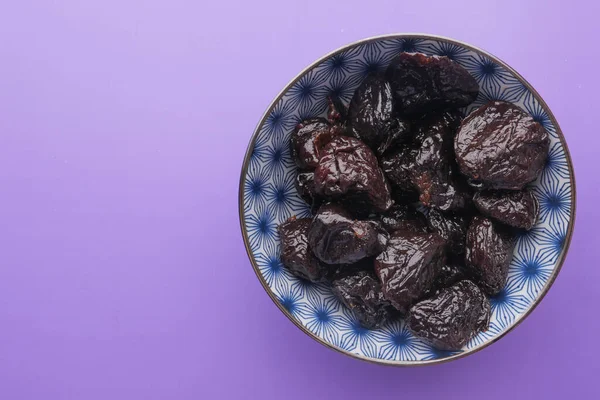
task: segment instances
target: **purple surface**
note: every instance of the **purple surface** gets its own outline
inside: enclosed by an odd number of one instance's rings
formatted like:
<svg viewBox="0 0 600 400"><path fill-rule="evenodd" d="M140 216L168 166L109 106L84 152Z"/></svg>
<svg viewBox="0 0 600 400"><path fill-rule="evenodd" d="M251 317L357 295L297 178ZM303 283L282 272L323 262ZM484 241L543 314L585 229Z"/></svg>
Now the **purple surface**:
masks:
<svg viewBox="0 0 600 400"><path fill-rule="evenodd" d="M370 4L358 1L250 2L208 1L203 0L7 1L0 14L0 307L0 398L9 399L284 399L423 398L458 398L465 399L592 398L600 394L597 383L599 282L598 252L598 94L600 86L596 40L600 35L594 1L419 2L378 1ZM412 369L386 368L361 362L330 351L303 334L275 307L258 282L248 261L239 230L237 194L241 162L252 131L270 101L301 69L325 53L360 38L392 32L424 32L448 36L484 48L509 63L534 85L554 112L566 136L576 168L578 203L576 229L567 261L548 296L525 322L501 341L468 358L440 366Z"/></svg>

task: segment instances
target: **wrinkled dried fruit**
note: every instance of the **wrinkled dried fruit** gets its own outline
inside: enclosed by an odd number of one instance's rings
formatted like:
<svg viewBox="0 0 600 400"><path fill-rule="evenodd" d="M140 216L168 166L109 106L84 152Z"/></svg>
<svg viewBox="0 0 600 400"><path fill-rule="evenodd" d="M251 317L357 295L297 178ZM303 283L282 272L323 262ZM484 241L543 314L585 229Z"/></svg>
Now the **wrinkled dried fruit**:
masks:
<svg viewBox="0 0 600 400"><path fill-rule="evenodd" d="M397 309L402 313L406 312L409 306L423 296L432 285L435 278L445 263L444 240L436 234L405 231L398 231L392 234L383 252L376 257L375 264L375 271L382 284L382 288L385 298Z"/></svg>
<svg viewBox="0 0 600 400"><path fill-rule="evenodd" d="M441 210L452 210L464 208L466 203L466 196L455 182L452 172L452 165L454 156L452 148L453 138L457 120L453 114L445 113L432 116L420 122L416 130L415 139L421 144L414 156L414 164L410 170L411 183L418 189L419 199L425 206L437 208Z"/></svg>
<svg viewBox="0 0 600 400"><path fill-rule="evenodd" d="M539 204L533 193L529 190L521 191L489 191L479 192L475 194L473 201L477 208L481 213L513 227L529 230L535 225L537 218L539 208Z"/></svg>
<svg viewBox="0 0 600 400"><path fill-rule="evenodd" d="M427 224L424 215L413 207L409 205L401 204L396 204L390 208L387 212L379 215L379 220L382 224L385 230L390 233L401 230L406 230L418 232L427 232Z"/></svg>
<svg viewBox="0 0 600 400"><path fill-rule="evenodd" d="M377 159L369 148L358 139L342 136L334 139L323 149L322 156L315 171L315 192L321 196L338 201L357 212L373 211L382 212L390 208L392 204L390 188L381 169L379 168Z"/></svg>
<svg viewBox="0 0 600 400"><path fill-rule="evenodd" d="M491 312L490 304L487 298L475 284L467 280L463 280L448 288L442 290L435 295L412 306L406 320L408 326L415 335L430 343L435 347L442 350L455 351L460 350L477 333L488 329Z"/></svg>
<svg viewBox="0 0 600 400"><path fill-rule="evenodd" d="M378 254L382 249L388 239L377 222L373 221L362 221L354 220L349 212L337 204L326 204L321 206L315 216L308 232L308 244L318 259L328 264L352 264L364 258Z"/></svg>
<svg viewBox="0 0 600 400"><path fill-rule="evenodd" d="M296 178L296 188L301 198L308 204L312 204L315 197L314 186L314 172L304 172L306 173L299 172Z"/></svg>
<svg viewBox="0 0 600 400"><path fill-rule="evenodd" d="M433 283L430 289L426 293L423 298L428 298L433 296L440 290L449 287L462 280L468 279L468 275L465 270L464 266L451 262L447 259L447 264L444 265L441 270L435 278Z"/></svg>
<svg viewBox="0 0 600 400"><path fill-rule="evenodd" d="M437 109L465 107L477 98L479 87L476 81L463 67L446 57L434 56L429 56L419 53L401 53L391 61L385 75L392 87L398 111L407 114L422 113Z"/></svg>
<svg viewBox="0 0 600 400"><path fill-rule="evenodd" d="M413 184L411 178L411 174L415 166L414 161L417 151L405 146L403 146L394 152L383 156L381 164L383 172L390 182L395 192L397 192L410 199L418 197L415 186Z"/></svg>
<svg viewBox="0 0 600 400"><path fill-rule="evenodd" d="M408 122L394 117L392 92L389 84L382 76L372 75L365 79L355 92L348 109L348 123L352 135L361 140L377 153L381 154L394 145L409 138Z"/></svg>
<svg viewBox="0 0 600 400"><path fill-rule="evenodd" d="M468 221L466 217L457 213L447 212L443 212L432 208L427 215L427 223L432 232L438 233L446 242L447 253L452 254L463 254L465 250L465 237L468 225Z"/></svg>
<svg viewBox="0 0 600 400"><path fill-rule="evenodd" d="M319 281L323 278L326 272L326 266L322 265L309 248L307 235L311 222L311 218L305 218L299 219L292 217L280 225L278 229L281 242L281 248L280 257L282 264L290 270L294 275L314 282Z"/></svg>
<svg viewBox="0 0 600 400"><path fill-rule="evenodd" d="M466 237L466 252L465 257L466 265L470 274L478 285L489 295L495 295L504 287L507 278L509 265L512 258L515 242L514 238L500 226L493 223L490 219L476 215L473 219L468 229Z"/></svg>
<svg viewBox="0 0 600 400"><path fill-rule="evenodd" d="M304 170L311 170L317 167L318 162L320 158L321 151L326 144L330 142L335 135L332 131L329 123L324 118L316 118L303 121L297 125L291 136L291 147L292 155L298 167Z"/></svg>
<svg viewBox="0 0 600 400"><path fill-rule="evenodd" d="M456 158L461 172L473 180L488 188L518 190L522 189L526 184L535 180L541 172L545 164L549 148L549 137L542 125L534 121L532 117L515 105L504 102L491 102L476 110L464 119L455 140L455 146Z"/></svg>
<svg viewBox="0 0 600 400"><path fill-rule="evenodd" d="M361 324L366 328L371 329L379 327L388 318L395 313L389 302L384 298L379 281L374 277L372 272L362 271L355 274L336 280L332 284L332 289L335 296L344 304L354 312Z"/></svg>

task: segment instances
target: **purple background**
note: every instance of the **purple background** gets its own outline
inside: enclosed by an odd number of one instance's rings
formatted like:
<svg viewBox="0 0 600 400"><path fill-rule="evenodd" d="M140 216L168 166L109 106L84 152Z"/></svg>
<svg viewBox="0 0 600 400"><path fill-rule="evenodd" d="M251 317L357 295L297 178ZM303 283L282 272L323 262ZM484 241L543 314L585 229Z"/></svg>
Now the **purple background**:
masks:
<svg viewBox="0 0 600 400"><path fill-rule="evenodd" d="M34 1L6 1L0 14L0 363L0 398L5 399L261 399L454 398L466 399L591 398L600 394L597 382L599 281L598 250L598 95L600 91L597 6L593 1L412 2L386 1L286 1L121 0L87 1L74 0ZM533 84L552 108L567 138L577 173L578 218L569 256L556 283L538 309L512 333L486 350L452 363L425 368L397 369L363 363L326 349L298 330L272 303L254 275L243 246L238 223L238 181L243 155L256 123L275 95L306 65L335 48L364 37L393 32L425 32L453 37L483 48L505 60Z"/></svg>

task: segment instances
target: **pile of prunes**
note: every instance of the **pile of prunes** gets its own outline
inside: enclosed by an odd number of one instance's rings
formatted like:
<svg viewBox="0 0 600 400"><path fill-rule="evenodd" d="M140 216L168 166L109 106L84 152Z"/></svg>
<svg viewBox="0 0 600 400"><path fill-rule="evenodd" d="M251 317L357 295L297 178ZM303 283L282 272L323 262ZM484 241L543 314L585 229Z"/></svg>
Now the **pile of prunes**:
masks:
<svg viewBox="0 0 600 400"><path fill-rule="evenodd" d="M327 118L315 118L299 122L291 137L291 151L298 168L296 185L299 194L311 206L313 218L289 218L278 227L281 243L281 261L295 276L315 282L329 282L335 295L351 309L365 328L378 328L388 319L403 318L413 333L442 350L459 350L477 333L488 329L491 311L488 297L499 293L505 285L518 229L530 230L536 222L539 202L526 185L537 179L544 166L549 148L549 135L531 116L513 104L497 101L483 105L464 119L460 110L475 101L479 92L478 82L462 67L446 57L429 56L418 53L400 53L384 72L368 76L357 89L347 107L339 99L330 97Z"/></svg>

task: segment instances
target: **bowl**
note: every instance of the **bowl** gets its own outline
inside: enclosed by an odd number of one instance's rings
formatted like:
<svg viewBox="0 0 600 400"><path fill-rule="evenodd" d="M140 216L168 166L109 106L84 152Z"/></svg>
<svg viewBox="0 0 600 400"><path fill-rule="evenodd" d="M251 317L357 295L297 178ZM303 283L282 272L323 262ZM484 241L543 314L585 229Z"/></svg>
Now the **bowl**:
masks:
<svg viewBox="0 0 600 400"><path fill-rule="evenodd" d="M327 347L356 358L382 364L402 366L432 364L460 358L482 349L501 338L529 315L546 294L560 271L570 243L575 217L575 180L567 145L557 122L547 105L531 85L513 69L495 56L473 46L443 37L418 34L394 34L366 39L350 44L320 58L294 78L272 102L256 127L246 153L240 178L239 209L242 234L251 263L262 286L281 311L302 331ZM385 68L392 58L402 51L446 56L463 66L480 84L479 98L465 110L467 114L487 101L498 100L512 102L528 112L548 131L551 141L548 161L540 177L532 186L540 204L539 220L533 229L519 235L505 288L491 299L492 315L489 329L474 336L462 350L457 352L440 351L414 336L401 319L375 330L368 330L362 327L351 312L335 298L327 285L311 283L295 277L284 268L280 261L277 225L293 215L310 216L309 206L297 195L294 183L296 171L289 149L289 137L296 124L303 119L326 115L327 95L336 94L347 104L356 88L367 74Z"/></svg>

